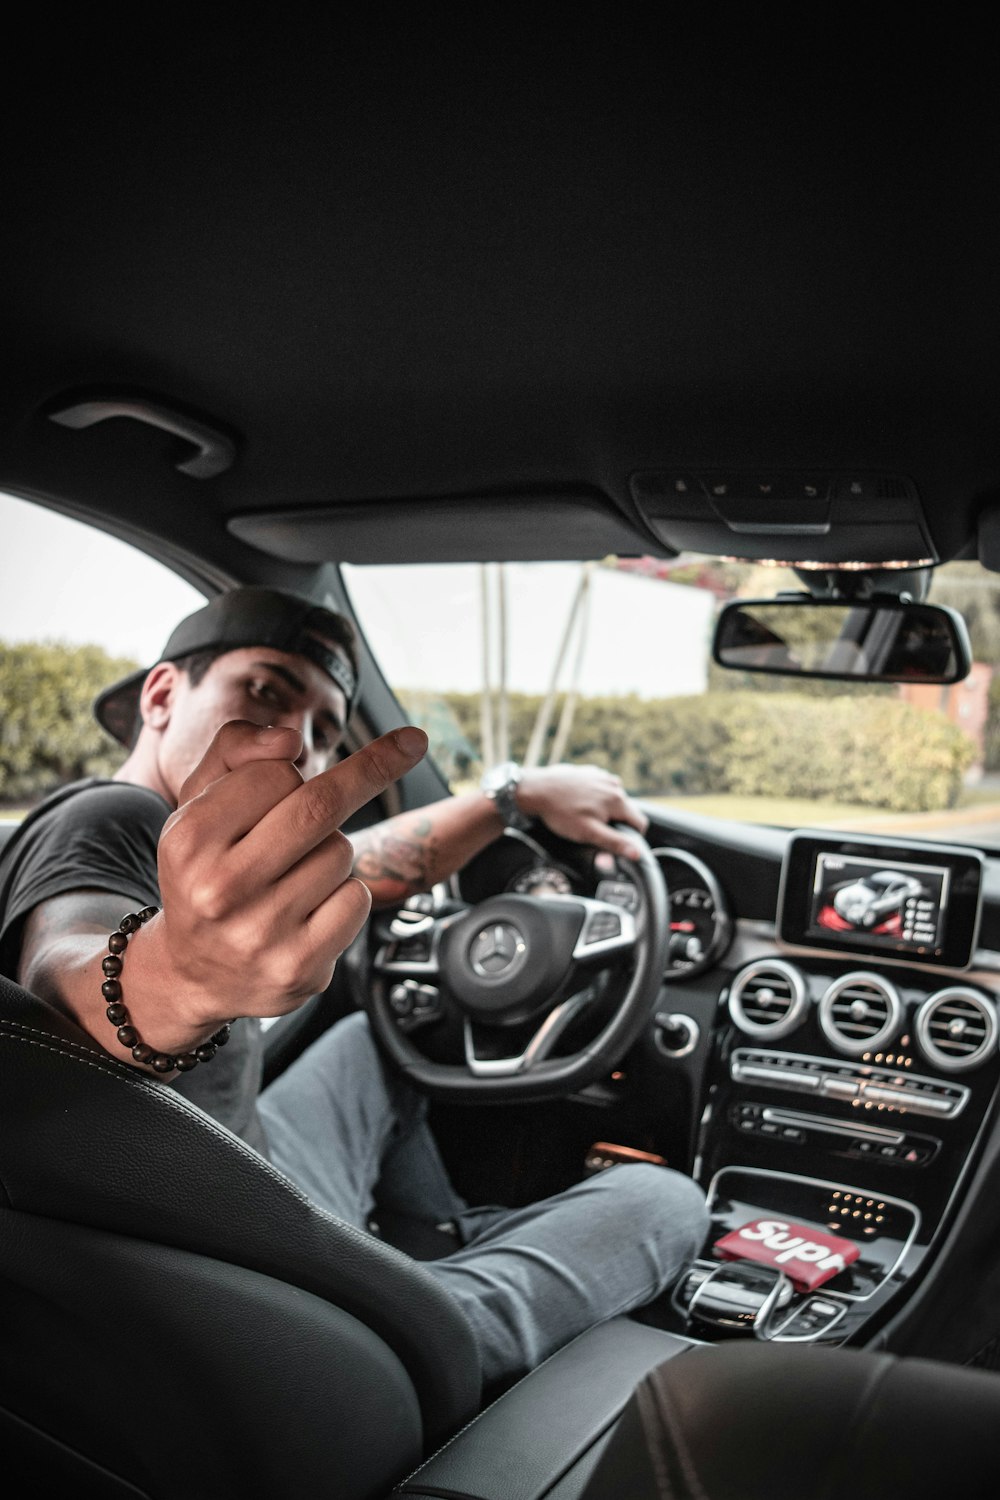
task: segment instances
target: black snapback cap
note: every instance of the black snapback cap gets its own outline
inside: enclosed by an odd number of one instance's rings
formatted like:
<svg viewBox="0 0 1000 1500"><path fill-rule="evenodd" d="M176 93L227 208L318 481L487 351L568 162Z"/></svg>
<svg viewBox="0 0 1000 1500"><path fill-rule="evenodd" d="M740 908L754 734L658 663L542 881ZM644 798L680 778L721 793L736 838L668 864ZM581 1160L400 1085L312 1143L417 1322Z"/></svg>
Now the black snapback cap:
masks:
<svg viewBox="0 0 1000 1500"><path fill-rule="evenodd" d="M349 717L357 701L359 682L355 632L348 618L298 595L261 587L252 586L225 592L181 621L170 635L157 662L126 676L100 693L92 706L99 724L124 746L131 747L136 729L142 685L153 666L205 650L267 647L306 657L320 667L344 694Z"/></svg>

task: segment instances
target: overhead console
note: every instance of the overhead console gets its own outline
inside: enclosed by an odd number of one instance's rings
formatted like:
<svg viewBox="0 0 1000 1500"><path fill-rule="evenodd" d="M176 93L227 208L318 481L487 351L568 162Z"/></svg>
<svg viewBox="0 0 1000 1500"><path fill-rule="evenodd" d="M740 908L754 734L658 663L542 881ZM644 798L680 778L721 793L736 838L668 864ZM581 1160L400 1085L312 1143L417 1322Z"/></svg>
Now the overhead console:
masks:
<svg viewBox="0 0 1000 1500"><path fill-rule="evenodd" d="M960 970L970 966L979 929L983 858L978 852L943 845L925 846L874 839L844 839L796 831L791 837L783 866L779 895L777 933L783 943L854 957L928 965Z"/></svg>
<svg viewBox="0 0 1000 1500"><path fill-rule="evenodd" d="M838 472L761 467L758 471L695 468L633 474L630 479L633 499L654 536L677 552L686 550L752 558L805 559L835 563L847 553L858 562L876 565L903 559L922 564L937 561L915 485L906 475L854 471Z"/></svg>

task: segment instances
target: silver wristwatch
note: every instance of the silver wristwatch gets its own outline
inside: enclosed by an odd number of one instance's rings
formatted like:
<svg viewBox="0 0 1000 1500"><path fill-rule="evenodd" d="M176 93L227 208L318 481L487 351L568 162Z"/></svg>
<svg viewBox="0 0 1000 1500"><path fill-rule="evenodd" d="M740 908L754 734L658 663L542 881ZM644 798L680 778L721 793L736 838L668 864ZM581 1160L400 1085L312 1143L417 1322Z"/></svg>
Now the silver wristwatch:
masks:
<svg viewBox="0 0 1000 1500"><path fill-rule="evenodd" d="M486 771L481 779L480 787L484 794L492 800L506 827L524 831L532 826L533 819L519 808L516 799L516 790L521 778L521 768L516 762L506 761Z"/></svg>

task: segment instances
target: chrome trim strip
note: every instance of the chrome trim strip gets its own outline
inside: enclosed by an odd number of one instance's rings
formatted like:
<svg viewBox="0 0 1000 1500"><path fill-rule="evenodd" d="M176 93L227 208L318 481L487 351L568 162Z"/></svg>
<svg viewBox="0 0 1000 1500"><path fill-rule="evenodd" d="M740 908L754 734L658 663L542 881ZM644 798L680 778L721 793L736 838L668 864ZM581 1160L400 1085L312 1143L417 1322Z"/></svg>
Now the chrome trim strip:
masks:
<svg viewBox="0 0 1000 1500"><path fill-rule="evenodd" d="M518 1056L499 1059L480 1059L475 1052L471 1023L466 1017L464 1023L464 1044L466 1067L476 1077L506 1077L527 1071L545 1058L564 1029L587 1002L587 993L583 992L564 1001L550 1012L523 1052Z"/></svg>
<svg viewBox="0 0 1000 1500"><path fill-rule="evenodd" d="M870 1190L845 1183L759 1168L736 1166L728 1166L719 1169L712 1178L706 1194L708 1208L711 1214L717 1194L718 1185L727 1173L740 1173L745 1176L759 1177L779 1182L795 1182L840 1192L856 1193L866 1197L873 1196ZM895 1275L914 1243L921 1224L920 1212L916 1205L908 1201L881 1192L877 1194L881 1201L908 1212L912 1217L912 1227L895 1261L886 1269L884 1277L870 1293L863 1295L839 1291L830 1295L858 1304L872 1300ZM762 1206L761 1212L779 1212ZM822 1295L821 1288L816 1293Z"/></svg>
<svg viewBox="0 0 1000 1500"><path fill-rule="evenodd" d="M852 1111L866 1103L885 1104L913 1114L923 1114L938 1118L956 1119L967 1105L972 1092L966 1085L921 1074L902 1074L880 1065L778 1051L777 1055L792 1062L810 1065L808 1072L782 1066L769 1067L753 1054L769 1052L770 1048L760 1045L734 1049L730 1059L730 1077L736 1082L750 1079L780 1089L786 1077L789 1081L786 1086L793 1090L805 1076L816 1076L816 1090L824 1097L835 1097L823 1091L822 1083L825 1076L842 1077L846 1069L858 1079L857 1100L844 1101ZM931 1091L926 1098L905 1089L906 1084L928 1085ZM903 1081L903 1087L890 1086L890 1081L898 1078ZM800 1087L811 1092L814 1085L802 1083Z"/></svg>
<svg viewBox="0 0 1000 1500"><path fill-rule="evenodd" d="M817 1116L797 1111L768 1107L764 1107L761 1118L774 1123L800 1126L817 1131L853 1137L864 1136L890 1144L900 1145L905 1139L905 1133L863 1124L851 1125L834 1121L824 1116Z"/></svg>

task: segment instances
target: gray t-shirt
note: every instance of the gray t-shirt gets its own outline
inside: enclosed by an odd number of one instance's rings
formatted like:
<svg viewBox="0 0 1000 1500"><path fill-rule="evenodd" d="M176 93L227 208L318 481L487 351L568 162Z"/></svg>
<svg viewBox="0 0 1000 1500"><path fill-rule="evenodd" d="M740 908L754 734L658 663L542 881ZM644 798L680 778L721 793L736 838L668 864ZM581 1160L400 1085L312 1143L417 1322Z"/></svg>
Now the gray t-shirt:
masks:
<svg viewBox="0 0 1000 1500"><path fill-rule="evenodd" d="M0 854L0 972L16 980L25 917L39 902L80 889L97 889L127 896L138 906L160 905L156 854L159 837L171 808L156 792L126 783L90 778L59 789L30 811ZM172 1086L265 1155L267 1147L255 1104L262 1079L263 1048L260 1022L255 1018L242 1018L234 1024L229 1042L211 1061L178 1078Z"/></svg>

